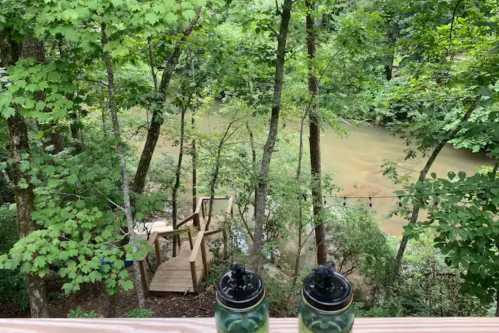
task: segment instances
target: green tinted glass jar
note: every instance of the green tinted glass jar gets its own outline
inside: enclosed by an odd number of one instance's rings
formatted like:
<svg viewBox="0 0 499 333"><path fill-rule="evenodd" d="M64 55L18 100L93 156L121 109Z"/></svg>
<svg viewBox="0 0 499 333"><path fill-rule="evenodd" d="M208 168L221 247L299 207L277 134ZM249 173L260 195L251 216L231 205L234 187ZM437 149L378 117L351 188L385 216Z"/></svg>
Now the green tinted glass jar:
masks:
<svg viewBox="0 0 499 333"><path fill-rule="evenodd" d="M333 264L318 266L310 275L305 278L302 293L302 298L299 310L299 333L351 333L354 320L354 315L351 306L353 297L351 284L344 276L336 272Z"/></svg>
<svg viewBox="0 0 499 333"><path fill-rule="evenodd" d="M268 333L268 306L265 297L265 292L263 282L259 276L237 264L232 266L230 271L224 274L218 282L216 295L217 301L215 308L215 315L217 326L217 332L222 333Z"/></svg>

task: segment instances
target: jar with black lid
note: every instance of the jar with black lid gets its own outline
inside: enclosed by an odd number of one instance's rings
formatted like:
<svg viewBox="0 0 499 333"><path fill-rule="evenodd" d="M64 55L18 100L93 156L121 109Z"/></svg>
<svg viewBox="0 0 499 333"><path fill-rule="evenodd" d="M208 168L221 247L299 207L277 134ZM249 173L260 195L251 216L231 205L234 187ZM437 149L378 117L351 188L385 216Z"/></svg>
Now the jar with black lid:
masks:
<svg viewBox="0 0 499 333"><path fill-rule="evenodd" d="M351 284L346 278L335 270L335 264L321 265L305 278L302 293L302 298L299 311L299 333L351 333L354 320L354 316L351 306L353 298Z"/></svg>
<svg viewBox="0 0 499 333"><path fill-rule="evenodd" d="M215 315L217 326L217 332L222 333L268 333L268 306L265 297L265 291L263 282L259 276L253 272L245 269L243 266L236 264L231 266L231 270L225 273L218 282L216 294L217 303L215 306Z"/></svg>

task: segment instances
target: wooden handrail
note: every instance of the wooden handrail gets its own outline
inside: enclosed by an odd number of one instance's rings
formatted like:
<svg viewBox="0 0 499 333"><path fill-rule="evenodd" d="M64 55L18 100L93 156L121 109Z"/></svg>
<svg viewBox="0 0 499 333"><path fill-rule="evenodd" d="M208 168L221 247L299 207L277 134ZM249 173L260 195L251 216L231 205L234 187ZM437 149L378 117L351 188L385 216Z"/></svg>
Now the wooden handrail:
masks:
<svg viewBox="0 0 499 333"><path fill-rule="evenodd" d="M189 227L185 228L179 228L190 221L196 221L196 215L199 215L203 202L210 200L210 197L200 197L198 200L197 207L195 213L194 213L183 220L178 224L178 229L169 231L161 232L153 232L148 240L149 245L156 247L158 247L158 242L159 237L162 237L192 232ZM197 237L192 249L191 259L196 257L200 247L195 245L202 242L200 238L223 231L220 229L206 233L198 233ZM226 216L232 212L233 200L233 196L228 196L224 197L215 197L214 200L228 200L228 205L225 211ZM146 253L145 256L137 261L145 261L150 253ZM205 224L201 217L199 217L202 225L205 226ZM159 250L156 250L156 255L158 255Z"/></svg>
<svg viewBox="0 0 499 333"><path fill-rule="evenodd" d="M189 260L191 263L195 263L198 255L198 253L202 245L205 232L206 231L203 230L199 231L196 237L193 247Z"/></svg>
<svg viewBox="0 0 499 333"><path fill-rule="evenodd" d="M196 213L194 213L192 214L186 218L181 221L181 222L177 224L177 229L184 225L185 224L191 221L194 221L195 219Z"/></svg>
<svg viewBox="0 0 499 333"><path fill-rule="evenodd" d="M221 228L218 229L204 232L204 236L208 236L219 233L223 232L223 229Z"/></svg>
<svg viewBox="0 0 499 333"><path fill-rule="evenodd" d="M201 227L200 231L197 235L194 244L189 260L191 263L196 261L197 256L199 251L204 243L204 237L213 234L224 231L220 229L213 231L209 231L205 230L205 221L201 217ZM233 196L227 196L225 197L215 197L214 200L228 200L228 206L225 211L225 214L229 214L232 212L233 202ZM198 200L196 211L194 214L198 214L201 209L203 202L211 199L208 197L200 197ZM202 263L205 265L207 263Z"/></svg>
<svg viewBox="0 0 499 333"><path fill-rule="evenodd" d="M160 256L159 237L172 236L176 236L187 232L189 239L189 244L191 251L189 261L194 291L197 292L198 290L197 280L199 276L196 270L196 261L201 250L203 270L201 278L205 276L208 272L208 266L205 240L205 236L213 235L217 233L224 232L224 240L225 238L225 232L224 228L208 231L202 212L204 203L211 201L209 197L200 197L197 203L195 212L189 216L185 218L177 225L177 229L164 232L153 232L148 240L148 244L154 247L156 259L156 263L159 267L161 260ZM151 253L148 251L141 259L137 260L139 262L144 289L148 291L150 276L146 263L148 257ZM214 200L227 200L228 203L224 213L225 220L233 213L233 196L227 196L225 197L215 197ZM192 220L199 231L193 243L192 231L190 226L182 228L179 228L185 225Z"/></svg>
<svg viewBox="0 0 499 333"><path fill-rule="evenodd" d="M198 201L196 205L196 209L194 213L194 214L198 214L199 215L201 211L203 202L204 201L206 197L200 197L199 196Z"/></svg>
<svg viewBox="0 0 499 333"><path fill-rule="evenodd" d="M202 205L205 201L209 201L210 199L210 197L205 196L203 197L199 197L198 200L196 207L196 209L194 213L201 213ZM229 200L233 198L232 196L219 196L212 199L217 200Z"/></svg>
<svg viewBox="0 0 499 333"><path fill-rule="evenodd" d="M228 204L226 210L225 209L225 214L226 216L234 214L233 213L233 205L234 197L232 196L230 196L228 200Z"/></svg>
<svg viewBox="0 0 499 333"><path fill-rule="evenodd" d="M159 237L162 237L174 235L178 235L183 233L187 233L189 234L191 233L191 229L187 227L188 228L185 228L174 230L162 232L153 232L148 240L148 244L155 247L156 253L157 258L159 259L159 248L157 250L156 247L160 247L159 246L158 241ZM149 255L151 253L147 252L142 258L137 260L138 261L145 261Z"/></svg>

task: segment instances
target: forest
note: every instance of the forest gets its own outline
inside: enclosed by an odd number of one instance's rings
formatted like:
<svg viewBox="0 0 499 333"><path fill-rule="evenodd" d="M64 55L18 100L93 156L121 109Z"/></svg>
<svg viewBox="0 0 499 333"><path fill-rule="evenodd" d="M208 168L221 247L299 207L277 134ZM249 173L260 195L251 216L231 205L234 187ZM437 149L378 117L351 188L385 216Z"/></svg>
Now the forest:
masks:
<svg viewBox="0 0 499 333"><path fill-rule="evenodd" d="M237 261L264 277L272 317L295 317L303 279L316 265L330 262L353 283L354 309L357 317L400 317L499 316L499 2L493 0L0 0L0 317L212 317L216 279ZM192 251L201 251L204 268L200 276L193 275L193 292L152 294L155 283L148 280L163 260L182 258L188 240ZM191 270L196 269L197 259L190 259Z"/></svg>

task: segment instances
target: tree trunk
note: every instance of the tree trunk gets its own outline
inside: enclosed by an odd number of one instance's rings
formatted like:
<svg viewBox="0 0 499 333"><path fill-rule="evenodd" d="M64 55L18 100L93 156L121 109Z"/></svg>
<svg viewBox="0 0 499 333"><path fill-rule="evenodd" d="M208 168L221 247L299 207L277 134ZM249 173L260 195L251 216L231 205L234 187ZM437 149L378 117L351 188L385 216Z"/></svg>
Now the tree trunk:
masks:
<svg viewBox="0 0 499 333"><path fill-rule="evenodd" d="M493 180L497 179L496 178L499 167L499 161L496 161L492 170L490 174L491 179Z"/></svg>
<svg viewBox="0 0 499 333"><path fill-rule="evenodd" d="M63 134L61 134L61 130L57 125L55 122L51 122L51 123L47 125L41 127L46 127L48 134L49 139L48 143L53 147L52 151L53 155L59 153L64 150L65 143L65 139Z"/></svg>
<svg viewBox="0 0 499 333"><path fill-rule="evenodd" d="M21 167L22 162L26 162L26 157L31 165L31 160L28 131L26 120L16 108L15 114L7 119L7 123L9 134L9 145L11 160L9 164L9 176L13 184L17 211L17 218L19 237L21 238L25 237L35 230L36 226L32 219L32 213L34 209L34 188L28 171ZM28 38L20 44L10 39L10 36L6 36L5 40L1 38L0 63L6 67L11 66L16 64L20 57L29 58L34 58L39 62L44 62L44 55L43 44L32 38ZM27 289L30 307L31 318L49 317L48 302L46 291L45 281L39 277L27 274Z"/></svg>
<svg viewBox="0 0 499 333"><path fill-rule="evenodd" d="M318 100L319 94L319 83L317 77L315 65L316 49L316 38L314 12L315 12L315 2L312 0L306 0L307 9L306 22L308 61L308 86L311 103L309 114L309 142L311 169L311 187L313 208L315 231L317 264L325 264L327 261L327 247L325 233L325 227L322 218L323 203L322 192L320 133L320 113Z"/></svg>
<svg viewBox="0 0 499 333"><path fill-rule="evenodd" d="M298 238L297 251L295 261L294 271L293 278L293 286L296 286L297 279L299 274L301 256L303 244L303 198L302 193L299 192L298 195L299 214L298 227ZM299 146L298 162L297 166L296 179L296 184L300 190L301 180L302 167L303 153L304 147L303 140L304 124L306 116L306 112L301 119L300 125Z"/></svg>
<svg viewBox="0 0 499 333"><path fill-rule="evenodd" d="M418 179L416 183L416 187L424 182L431 167L438 156L447 143L455 137L462 128L462 126L469 118L480 100L479 96L465 113L458 126L453 130L435 147L430 156L421 170ZM409 235L405 232L399 246L395 260L392 274L393 280L399 275L401 264L409 239ZM422 207L422 203L415 197L415 201L408 224L408 225L412 225L416 223L418 219L420 210Z"/></svg>
<svg viewBox="0 0 499 333"><path fill-rule="evenodd" d="M388 82L389 81L392 79L393 75L393 66L394 56L393 54L389 54L388 56L387 54L387 58L386 62L388 62L384 65L385 77Z"/></svg>
<svg viewBox="0 0 499 333"><path fill-rule="evenodd" d="M110 295L108 295L108 302L107 317L110 318L115 318L116 316L116 311L118 300L118 293L114 293Z"/></svg>
<svg viewBox="0 0 499 333"><path fill-rule="evenodd" d="M180 144L176 169L175 174L175 181L174 185L172 189L172 222L173 230L177 229L178 202L177 198L178 192L180 185L180 181L182 169L183 156L184 152L185 126L185 120L186 106L182 106L181 110L180 129ZM172 245L172 256L176 257L177 240L177 236L174 234Z"/></svg>
<svg viewBox="0 0 499 333"><path fill-rule="evenodd" d="M17 210L17 218L20 239L27 236L37 228L32 219L32 213L34 209L34 190L29 173L24 170L21 165L26 155L31 164L28 131L25 119L16 110L16 114L10 117L7 121L9 132L11 157L12 161L11 167L12 180L14 184L15 197ZM31 317L33 318L48 317L48 302L46 294L46 289L44 280L38 277L29 274L27 277L27 288L29 300ZM20 186L21 182L25 186Z"/></svg>
<svg viewBox="0 0 499 333"><path fill-rule="evenodd" d="M154 87L155 92L157 93L158 91L157 74L156 76L155 65L154 56L153 56L151 39L150 36L147 41L148 43L147 51L149 64L151 73L151 77L153 81Z"/></svg>
<svg viewBox="0 0 499 333"><path fill-rule="evenodd" d="M246 126L249 136L250 145L252 161L252 173L254 178L257 178L255 177L258 171L257 162L257 155L255 146L255 142L253 133L250 127L248 122L246 122ZM257 182L253 180L255 185L253 190L254 194L253 205L254 209L256 206L256 198L257 186ZM256 212L255 208L253 211L253 216L255 219Z"/></svg>
<svg viewBox="0 0 499 333"><path fill-rule="evenodd" d="M423 168L420 172L416 185L424 182L429 171L435 160L438 156L441 151L446 144L448 140L445 140L438 144L435 148ZM393 275L396 276L399 274L401 263L409 238L409 237L405 232L400 244L395 260ZM416 223L419 216L419 212L422 207L420 202L415 197L415 202L412 210L410 219L408 224L411 225Z"/></svg>
<svg viewBox="0 0 499 333"><path fill-rule="evenodd" d="M156 106L153 111L150 125L149 127L145 144L141 154L134 180L133 187L134 192L141 193L144 191L146 178L160 133L161 127L163 123L163 109L166 99L166 94L172 77L179 60L181 52L181 47L182 43L178 42L175 46L171 54L165 62L165 66L159 87L160 105Z"/></svg>
<svg viewBox="0 0 499 333"><path fill-rule="evenodd" d="M273 104L271 114L269 130L266 142L264 146L258 179L255 203L255 240L253 244L251 256L252 266L257 273L261 272L263 265L262 251L264 242L263 236L264 232L264 226L266 219L266 209L268 185L268 177L271 159L278 134L278 129L281 106L281 99L284 75L284 71L286 46L293 0L285 0L281 8L281 17L276 54L276 59L274 85Z"/></svg>
<svg viewBox="0 0 499 333"><path fill-rule="evenodd" d="M47 124L42 124L38 126L43 129L44 133L44 138L49 139L44 142L44 146L52 146L51 154L52 153L56 154L60 152L64 149L64 137L61 133L58 127L56 122L52 121ZM36 62L41 64L46 63L45 50L43 42L40 41L35 38L27 38L23 43L22 48L22 52L21 56L24 58L33 58ZM45 100L45 93L40 90L37 94L37 99L41 100ZM46 109L45 112L49 112L52 110Z"/></svg>
<svg viewBox="0 0 499 333"><path fill-rule="evenodd" d="M104 86L102 85L100 86L101 94L100 98L101 116L101 120L102 132L104 137L107 138L108 132L106 122L107 122L105 100L105 95Z"/></svg>
<svg viewBox="0 0 499 333"><path fill-rule="evenodd" d="M206 225L206 230L208 230L212 217L216 186L218 181L221 159L221 154L225 143L231 136L234 132L230 133L231 128L235 121L231 121L227 126L225 131L217 147L216 157L215 161L215 165L210 182L210 197L208 213L208 219Z"/></svg>
<svg viewBox="0 0 499 333"><path fill-rule="evenodd" d="M397 34L394 30L387 32L388 48L387 53L385 57L385 66L384 64L385 79L388 81L392 80L393 76L393 70L395 55L395 45L397 38ZM392 27L390 27L390 29L395 29Z"/></svg>
<svg viewBox="0 0 499 333"><path fill-rule="evenodd" d="M196 136L195 131L196 127L195 122L195 111L194 109L192 113L191 124L191 129L193 134L191 151L192 167L192 212L194 213L196 209L197 201L197 155ZM198 225L196 225L197 228L201 227Z"/></svg>
<svg viewBox="0 0 499 333"><path fill-rule="evenodd" d="M69 118L70 116L70 126L71 136L73 140L73 144L77 152L81 152L83 150L84 146L82 133L81 128L82 130L82 123L80 118L80 114L79 109L75 111L70 113Z"/></svg>
<svg viewBox="0 0 499 333"><path fill-rule="evenodd" d="M137 241L134 229L134 223L131 206L128 176L126 170L126 164L125 147L121 138L121 132L117 111L117 106L115 102L114 91L114 73L112 59L109 53L105 51L105 47L108 42L105 24L102 24L101 30L102 38L103 60L106 68L107 78L107 107L111 117L114 138L115 138L117 145L116 149L119 157L123 199L126 219L131 248L134 249L137 245ZM139 263L135 260L133 264L134 276L134 285L137 295L138 305L141 309L145 307L145 296L143 288Z"/></svg>
<svg viewBox="0 0 499 333"><path fill-rule="evenodd" d="M144 145L134 179L133 186L134 193L141 193L144 191L147 174L149 170L152 158L160 133L161 127L163 123L163 110L166 100L166 96L168 88L181 54L182 46L190 35L198 23L200 16L200 11L198 13L189 26L183 33L182 38L176 43L172 52L165 62L164 66L165 68L162 75L158 90L159 98L159 104L153 109L151 122L148 131L146 141Z"/></svg>

